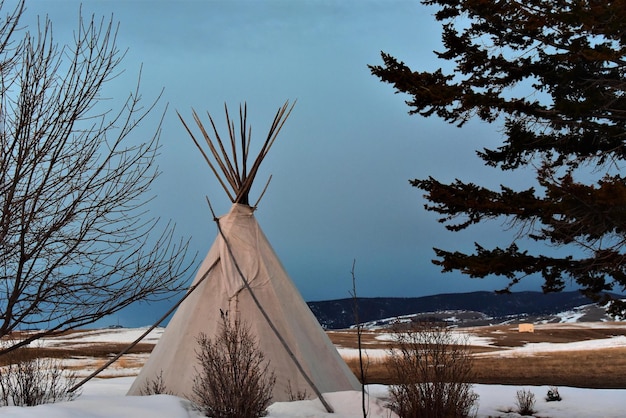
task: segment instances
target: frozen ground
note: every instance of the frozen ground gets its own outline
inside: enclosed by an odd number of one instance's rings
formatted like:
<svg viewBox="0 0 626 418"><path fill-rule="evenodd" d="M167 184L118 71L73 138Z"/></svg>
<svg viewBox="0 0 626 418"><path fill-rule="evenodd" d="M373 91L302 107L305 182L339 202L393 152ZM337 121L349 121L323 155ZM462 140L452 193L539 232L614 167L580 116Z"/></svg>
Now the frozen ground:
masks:
<svg viewBox="0 0 626 418"><path fill-rule="evenodd" d="M127 397L125 394L132 381L132 377L92 380L85 387L81 396L75 401L27 408L23 407L7 407L0 409L0 415L4 418L149 418L195 418L203 416L192 408L189 402L172 396L160 395L145 397ZM546 402L543 398L549 389L544 386L523 388L533 392L537 400L536 408L538 417L563 418L623 418L626 410L626 390L584 389L561 387L559 391L564 400L557 402ZM362 417L361 406L361 396L359 392L340 392L325 395L327 400L335 410L335 414L327 414L319 400L275 403L269 409L268 418L322 418L355 418ZM506 418L519 417L519 414L506 412L514 409L516 392L520 387L494 385L477 385L473 387L480 397L477 418L499 417ZM372 418L396 418L384 407L385 401L376 397L384 398L388 392L385 386L377 385L369 388L371 394L368 416Z"/></svg>
<svg viewBox="0 0 626 418"><path fill-rule="evenodd" d="M626 347L626 335L617 335L607 338L561 343L551 343L543 342L527 343L520 347L508 347L475 355L479 356L491 356L508 357L531 356L543 353L566 351L589 350L611 348ZM588 328L609 328L622 329L626 327L625 323L599 323L587 322L579 323L543 324L534 328L543 332L556 327L577 329ZM464 331L452 331L453 339L464 341L470 346L493 347L493 338L475 335L469 329ZM370 359L384 358L389 352L385 349L366 349L365 352ZM345 358L358 358L358 349L338 347L339 353ZM396 337L390 333L380 333L375 339L382 341L393 341ZM626 411L623 416L626 417Z"/></svg>
<svg viewBox="0 0 626 418"><path fill-rule="evenodd" d="M95 379L87 383L78 399L69 402L31 407L10 407L0 408L0 418L14 418L22 417L43 418L196 418L201 416L187 400L165 395L142 397L130 397L124 396L134 377L115 377L106 379ZM563 399L559 402L546 402L544 398L548 390L547 386L527 387L494 385L475 385L474 389L480 397L477 418L509 418L521 416L512 412L515 408L515 396L517 391L523 389L531 390L537 399L535 417L548 418L621 418L626 416L626 390L588 389L560 387L559 391ZM335 410L335 414L328 414L318 400L276 403L270 406L268 418L316 418L320 417L349 418L362 417L360 392L338 392L324 395ZM131 342L145 330L141 329L94 330L78 335L46 340L45 345L67 345L100 342ZM507 354L567 350L603 348L609 346L626 346L626 337L617 337L564 344L533 343L525 346L507 350ZM370 394L368 416L372 418L391 418L396 417L386 408L387 386L375 385L368 388ZM148 336L153 343L157 340L163 330L156 330ZM354 353L348 349L340 349L342 355L349 356ZM384 350L373 350L372 354L384 355ZM116 371L109 371L109 376L117 376ZM485 344L483 340L477 340L472 343ZM583 326L595 327L593 322Z"/></svg>

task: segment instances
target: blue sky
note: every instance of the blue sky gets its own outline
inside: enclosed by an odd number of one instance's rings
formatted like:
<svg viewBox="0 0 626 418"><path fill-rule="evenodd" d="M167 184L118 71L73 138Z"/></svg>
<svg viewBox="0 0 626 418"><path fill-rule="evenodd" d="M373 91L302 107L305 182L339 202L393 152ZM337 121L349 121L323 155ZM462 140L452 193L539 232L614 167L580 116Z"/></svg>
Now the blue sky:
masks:
<svg viewBox="0 0 626 418"><path fill-rule="evenodd" d="M112 16L120 23L118 46L129 51L121 67L124 71L103 93L114 102L133 89L142 64L142 93L147 102L165 89L157 110L135 133L139 137L152 133L164 108L168 105L161 136L162 150L158 162L163 173L154 187L153 215L176 222L179 234L192 237L192 248L202 260L217 233L204 197L208 196L218 213L227 213L230 203L175 115L176 109L190 121L192 108L201 113L210 112L223 129L223 103L233 109L246 100L254 138L262 140L277 108L287 99L298 102L261 171L251 197L254 201L269 174L274 176L256 216L286 269L307 301L349 297L352 265L356 259L357 292L362 296L419 296L439 293L497 289L505 284L500 280L473 280L455 273L442 275L431 262L434 246L450 249L470 250L475 240L485 244L508 245L511 241L499 222L460 233L447 232L424 207L420 191L409 186L408 179L431 176L446 182L458 177L491 187L505 181L501 172L483 166L473 150L499 143L499 127L473 121L461 130L434 118L409 117L404 98L370 74L367 64L380 64L380 50L390 53L416 69L436 69L447 64L436 60L432 51L440 48L440 25L433 19L434 10L414 1L343 0L339 1L276 0L256 1L83 1L83 15ZM37 15L49 14L57 43L67 43L76 29L80 0L29 0L23 22L33 30ZM161 308L143 306L140 319L121 318L127 324L150 318ZM536 280L516 289L539 289ZM513 184L524 184L524 177L516 174Z"/></svg>

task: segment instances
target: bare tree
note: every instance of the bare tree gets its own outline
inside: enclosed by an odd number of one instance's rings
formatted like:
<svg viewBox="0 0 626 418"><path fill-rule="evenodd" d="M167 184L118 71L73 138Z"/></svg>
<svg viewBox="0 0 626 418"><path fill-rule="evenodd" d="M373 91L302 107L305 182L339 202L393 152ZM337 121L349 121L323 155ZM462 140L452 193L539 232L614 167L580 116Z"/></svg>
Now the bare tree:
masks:
<svg viewBox="0 0 626 418"><path fill-rule="evenodd" d="M21 327L41 329L0 352L10 351L48 334L90 324L137 301L157 300L180 288L181 278L191 266L186 260L188 241L175 239L172 223L162 226L158 219L148 215L147 204L152 197L146 195L159 172L155 160L159 147L160 123L151 137L137 141L128 136L154 107L158 99L144 107L139 91L139 75L136 87L115 111L107 107L101 92L107 83L119 75L125 52L119 50L116 41L119 25L111 19L84 19L80 13L72 44L61 46L53 42L51 22L43 17L34 32L16 28L25 9L21 0L17 7L0 20L0 338Z"/></svg>

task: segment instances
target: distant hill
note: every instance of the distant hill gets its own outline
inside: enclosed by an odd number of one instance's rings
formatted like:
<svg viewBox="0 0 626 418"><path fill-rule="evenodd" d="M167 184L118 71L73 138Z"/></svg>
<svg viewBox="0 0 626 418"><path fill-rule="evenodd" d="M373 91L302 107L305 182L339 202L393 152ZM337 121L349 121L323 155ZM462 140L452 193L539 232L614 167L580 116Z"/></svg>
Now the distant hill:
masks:
<svg viewBox="0 0 626 418"><path fill-rule="evenodd" d="M359 317L361 322L376 322L386 318L417 314L435 313L447 311L452 315L458 316L460 311L475 313L468 318L473 319L472 325L477 325L494 322L500 322L512 317L544 317L561 313L585 305L593 304L591 300L576 291L544 294L540 292L518 292L507 294L497 294L493 292L482 291L480 292L441 294L431 296L408 298L358 298ZM353 312L354 300L350 298L336 300L308 302L310 308L322 326L328 329L338 329L347 328L354 324L354 316Z"/></svg>

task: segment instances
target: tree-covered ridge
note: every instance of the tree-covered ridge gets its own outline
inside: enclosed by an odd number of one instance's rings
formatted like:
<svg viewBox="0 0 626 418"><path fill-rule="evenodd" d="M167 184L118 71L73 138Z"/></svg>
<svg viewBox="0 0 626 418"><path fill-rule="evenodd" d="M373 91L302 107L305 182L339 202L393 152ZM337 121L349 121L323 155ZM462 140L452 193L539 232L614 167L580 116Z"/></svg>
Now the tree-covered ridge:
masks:
<svg viewBox="0 0 626 418"><path fill-rule="evenodd" d="M435 249L438 258L435 262L445 271L459 270L472 276L503 275L513 284L530 274L540 273L545 278L544 291L561 291L569 277L587 294L600 298L603 291L624 290L626 284L624 243L626 222L626 184L620 172L626 153L626 1L428 1L422 3L437 8L435 18L442 23L443 51L436 52L437 57L454 64L453 71L416 72L390 54L382 53L383 65L370 66L372 73L408 96L409 113L428 117L434 115L461 127L473 117L502 126L503 138L501 146L477 152L485 164L502 170L531 169L535 171L537 186L518 191L502 185L498 191L460 180L445 185L433 178L412 180L410 184L425 191L426 209L441 214L440 220L449 230L458 231L487 220L504 217L519 231L518 236L571 250L569 255L530 255L519 239L506 248L485 249L477 243L475 253L471 254ZM626 307L615 301L615 313Z"/></svg>

